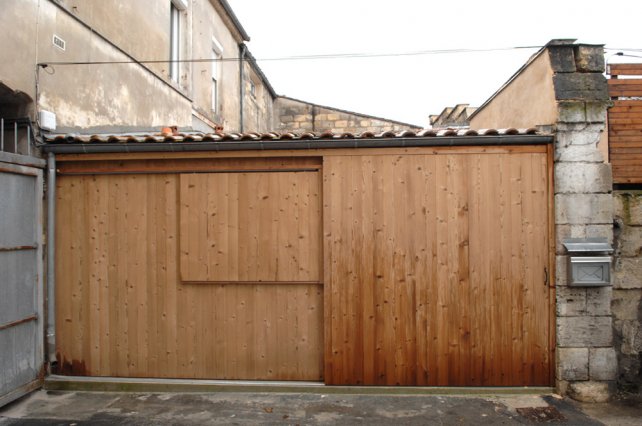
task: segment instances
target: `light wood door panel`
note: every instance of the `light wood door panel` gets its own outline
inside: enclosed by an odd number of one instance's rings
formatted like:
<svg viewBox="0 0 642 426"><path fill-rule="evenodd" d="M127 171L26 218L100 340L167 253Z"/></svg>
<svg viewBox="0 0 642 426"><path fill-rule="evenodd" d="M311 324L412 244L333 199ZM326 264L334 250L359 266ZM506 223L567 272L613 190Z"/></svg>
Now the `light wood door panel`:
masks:
<svg viewBox="0 0 642 426"><path fill-rule="evenodd" d="M214 173L182 174L180 178L180 214L181 278L185 282L321 282L321 215L319 171L309 172Z"/></svg>
<svg viewBox="0 0 642 426"><path fill-rule="evenodd" d="M270 380L321 380L323 375L323 287L318 283L303 280L318 280L320 258L306 266L299 263L282 265L281 272L267 268L274 276L260 275L246 277L277 280L296 278L302 282L241 283L237 284L205 283L187 284L180 281L179 261L181 178L179 174L153 174L149 175L108 175L60 176L57 182L57 251L58 267L56 271L57 349L61 373L78 375L132 377ZM316 238L320 247L320 230L306 227L320 224L320 218L306 218L299 225L286 230L285 237L276 240L281 244L297 244L308 238ZM215 195L241 199L243 195L229 193L235 188L261 195L263 182L255 182L257 187L227 186L227 192L218 192L219 187L207 187L202 192L203 206L210 206ZM305 175L305 194L319 194L319 173L296 174L295 179ZM206 222L195 222L204 227L196 234L210 245L217 242L212 231L223 232L215 226L206 227ZM295 199L303 209L320 212L320 202ZM243 271L244 262L255 261L239 251L237 271ZM301 256L296 253L296 260L311 255L313 249L306 246ZM294 191L289 188L278 194L289 198ZM271 223L266 227L281 232L285 227L272 227ZM242 217L228 223L250 220ZM292 254L288 246L281 253ZM298 214L289 208L287 215ZM223 279L237 278L226 274ZM280 197L273 196L276 205Z"/></svg>

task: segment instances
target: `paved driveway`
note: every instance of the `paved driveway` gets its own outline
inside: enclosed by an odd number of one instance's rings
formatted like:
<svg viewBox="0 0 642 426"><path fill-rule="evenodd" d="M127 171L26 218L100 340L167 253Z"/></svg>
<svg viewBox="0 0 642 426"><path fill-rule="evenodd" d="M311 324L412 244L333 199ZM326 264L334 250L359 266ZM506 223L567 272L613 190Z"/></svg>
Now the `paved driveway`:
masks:
<svg viewBox="0 0 642 426"><path fill-rule="evenodd" d="M164 424L187 425L218 424L235 425L319 425L323 424L408 425L479 425L553 423L588 426L603 424L581 411L578 405L551 395L545 396L528 395L499 397L368 395L251 393L121 393L48 391L40 390L0 410L0 425L153 425Z"/></svg>

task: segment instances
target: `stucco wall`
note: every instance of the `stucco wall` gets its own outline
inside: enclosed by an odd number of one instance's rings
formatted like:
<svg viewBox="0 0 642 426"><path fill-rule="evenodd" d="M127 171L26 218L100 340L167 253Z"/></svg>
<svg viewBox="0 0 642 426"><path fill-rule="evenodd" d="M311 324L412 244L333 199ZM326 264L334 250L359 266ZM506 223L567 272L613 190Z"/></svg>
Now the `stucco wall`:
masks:
<svg viewBox="0 0 642 426"><path fill-rule="evenodd" d="M191 113L190 100L182 93L174 88L165 80L139 64L95 64L91 65L52 65L39 71L40 86L39 103L41 108L56 113L59 131L100 131L104 129L121 129L158 128L172 123L184 128L191 124ZM42 62L129 61L133 60L111 44L98 37L62 9L47 1L41 1L40 8L38 50L38 61ZM52 45L52 34L56 34L66 40L66 50L62 51Z"/></svg>
<svg viewBox="0 0 642 426"><path fill-rule="evenodd" d="M56 113L58 132L77 131L93 132L155 128L170 124L186 127L191 126L191 103L185 94L168 84L166 80L145 67L135 64L112 64L78 65L54 64L38 69L39 87L39 108ZM3 12L0 16L0 32L6 40L10 40L11 49L5 50L5 59L0 66L0 72L4 81L11 89L23 91L36 101L35 63L115 61L120 62L131 62L132 58L99 36L70 13L49 0L9 0L3 3ZM65 40L67 46L64 51L54 46L52 40L54 34Z"/></svg>
<svg viewBox="0 0 642 426"><path fill-rule="evenodd" d="M141 60L169 60L169 50L170 0L91 1L81 0L57 0L93 28L129 54ZM150 68L164 76L168 77L168 63L162 64L149 64ZM183 15L183 24L187 23L187 10ZM183 25L181 30L185 31L189 29L188 25ZM190 35L185 34L185 40ZM187 46L183 45L181 51ZM91 54L91 50L86 53Z"/></svg>
<svg viewBox="0 0 642 426"><path fill-rule="evenodd" d="M275 130L300 133L305 132L318 132L331 131L337 133L347 132L356 134L368 131L378 133L386 131L413 130L420 130L421 126L375 117L318 105L286 97L278 97L275 103L274 110L274 126Z"/></svg>
<svg viewBox="0 0 642 426"><path fill-rule="evenodd" d="M182 35L181 58L206 60L180 64L179 84L169 80L167 63L132 64L52 65L39 70L39 106L56 114L58 127L57 132L118 132L154 130L175 123L182 130L196 129L211 132L217 124L231 132L241 130L239 52L242 36L230 20L220 14L222 9L216 0L188 2L189 7L181 13ZM13 90L22 90L35 101L36 95L34 74L36 62L83 62L110 61L123 62L168 60L170 0L91 2L76 0L7 0L0 15L0 32L11 47L0 67L1 80ZM246 130L272 131L272 99L262 80L245 63L245 106L244 110ZM222 47L223 61L219 63L217 110L212 109L212 52L215 45ZM51 43L54 33L66 41L66 51L60 50ZM249 78L254 78L257 96L250 97Z"/></svg>
<svg viewBox="0 0 642 426"><path fill-rule="evenodd" d="M556 102L553 87L553 71L551 67L550 59L547 50L537 56L502 89L496 95L489 103L479 108L474 114L470 121L470 127L473 129L514 127L519 128L528 128L540 125L549 125L555 123L557 116Z"/></svg>
<svg viewBox="0 0 642 426"><path fill-rule="evenodd" d="M0 63L0 80L11 89L25 92L33 101L35 97L35 87L34 80L36 49L38 12L38 0L5 0L2 4L2 11L0 15L0 32L3 42L3 59ZM51 45L51 50L56 49ZM54 54L59 52L50 52Z"/></svg>

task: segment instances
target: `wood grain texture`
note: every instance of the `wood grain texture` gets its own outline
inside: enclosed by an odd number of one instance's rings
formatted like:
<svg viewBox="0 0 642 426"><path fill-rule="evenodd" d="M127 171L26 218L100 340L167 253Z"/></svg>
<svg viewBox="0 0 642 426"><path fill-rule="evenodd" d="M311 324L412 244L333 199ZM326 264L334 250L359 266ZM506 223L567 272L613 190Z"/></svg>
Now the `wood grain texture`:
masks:
<svg viewBox="0 0 642 426"><path fill-rule="evenodd" d="M620 75L642 75L642 64L608 64L608 74L615 76Z"/></svg>
<svg viewBox="0 0 642 426"><path fill-rule="evenodd" d="M550 289L545 280L545 269L549 270L549 209L550 186L547 154L497 155L475 154L450 155L372 156L326 158L323 166L326 263L325 273L326 303L326 383L337 384L490 386L501 385L547 385L551 383Z"/></svg>
<svg viewBox="0 0 642 426"><path fill-rule="evenodd" d="M636 99L632 100L613 100L613 106L608 111L609 153L609 160L612 164L613 180L614 184L623 184L642 183L642 100ZM619 94L615 90L616 86L610 83L609 92L611 96L642 96L642 86L636 84L637 94ZM627 82L634 81L638 83L642 80L619 79L608 81L621 82Z"/></svg>
<svg viewBox="0 0 642 426"><path fill-rule="evenodd" d="M57 181L57 250L59 262L57 270L57 347L62 371L67 374L100 376L235 379L296 380L322 380L323 314L323 285L306 283L284 283L228 285L187 285L180 282L178 243L183 223L179 217L180 175L136 175L62 176ZM320 232L307 217L306 224L288 231L287 237L295 242L301 234L308 236ZM209 229L201 217L189 217L187 223L201 224L204 238L217 227ZM319 181L308 183L305 193L318 193ZM284 196L292 196L292 191L286 191ZM242 261L238 269L247 268ZM318 257L315 271L319 270Z"/></svg>
<svg viewBox="0 0 642 426"><path fill-rule="evenodd" d="M64 373L97 376L291 380L323 380L330 384L491 386L500 385L550 385L552 378L554 287L545 282L545 268L550 274L553 249L551 209L552 153L541 147L527 147L403 150L355 150L346 155L328 149L322 167L317 156L310 161L310 170L295 172L289 167L300 162L233 160L214 173L202 162L197 173L180 173L185 164L170 163L173 171L163 175L161 163L154 164L154 174L90 174L90 162L74 164L75 175L59 176L57 198L57 347ZM114 165L98 163L101 173L112 169Z"/></svg>
<svg viewBox="0 0 642 426"><path fill-rule="evenodd" d="M420 147L390 148L388 147L355 149L351 148L333 149L285 150L230 151L168 152L120 153L76 154L56 154L57 166L61 173L66 173L68 164L71 172L86 172L91 171L94 162L109 161L122 162L122 166L127 166L130 161L162 160L176 163L184 171L190 170L180 163L189 160L196 160L200 161L204 159L216 161L226 159L237 161L243 160L253 162L258 159L271 158L283 159L288 158L299 160L304 158L317 157L314 161L317 165L320 159L335 156L388 155L394 154L407 155L431 153L437 155L446 155L452 153L494 153L498 154L511 153L539 153L546 152L546 145L538 144L534 145L463 146L433 147L424 148ZM83 167L80 163L87 163ZM114 164L109 167L113 170Z"/></svg>
<svg viewBox="0 0 642 426"><path fill-rule="evenodd" d="M209 158L167 159L134 159L129 157L125 160L120 161L102 160L85 161L83 157L72 161L64 161L58 165L58 173L65 175L100 174L133 174L138 173L151 174L158 173L162 174L177 173L226 173L236 171L254 172L258 171L297 170L316 170L320 168L321 160L317 157L282 157L260 158L219 158L213 159Z"/></svg>
<svg viewBox="0 0 642 426"><path fill-rule="evenodd" d="M180 175L180 263L182 280L189 282L320 282L321 236L321 212L319 178L319 172L259 172L255 173L228 173L184 174Z"/></svg>

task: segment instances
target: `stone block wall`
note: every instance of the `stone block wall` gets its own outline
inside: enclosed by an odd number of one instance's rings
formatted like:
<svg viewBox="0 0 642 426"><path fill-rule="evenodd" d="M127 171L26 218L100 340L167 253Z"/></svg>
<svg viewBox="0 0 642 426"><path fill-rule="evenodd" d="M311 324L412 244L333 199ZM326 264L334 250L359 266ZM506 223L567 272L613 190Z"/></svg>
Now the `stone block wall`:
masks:
<svg viewBox="0 0 642 426"><path fill-rule="evenodd" d="M617 357L613 344L613 321L611 307L612 287L568 287L567 270L568 255L562 243L567 238L603 237L613 242L613 216L612 177L610 165L606 163L598 145L605 130L608 96L603 72L604 64L602 47L568 44L549 46L550 61L554 72L553 81L558 111L558 119L555 126L556 138L554 175L556 244L556 338L556 379L558 390L582 401L605 401L614 390L617 373Z"/></svg>
<svg viewBox="0 0 642 426"><path fill-rule="evenodd" d="M281 132L292 132L296 133L311 132L319 133L329 131L336 133L347 133L359 134L365 132L381 133L387 131L420 130L421 126L366 115L319 105L285 97L279 97L275 100L274 109L274 130Z"/></svg>
<svg viewBox="0 0 642 426"><path fill-rule="evenodd" d="M614 192L615 233L614 238L616 261L614 266L612 307L615 348L618 356L618 384L622 389L632 391L640 391L642 387L642 190L619 190Z"/></svg>

